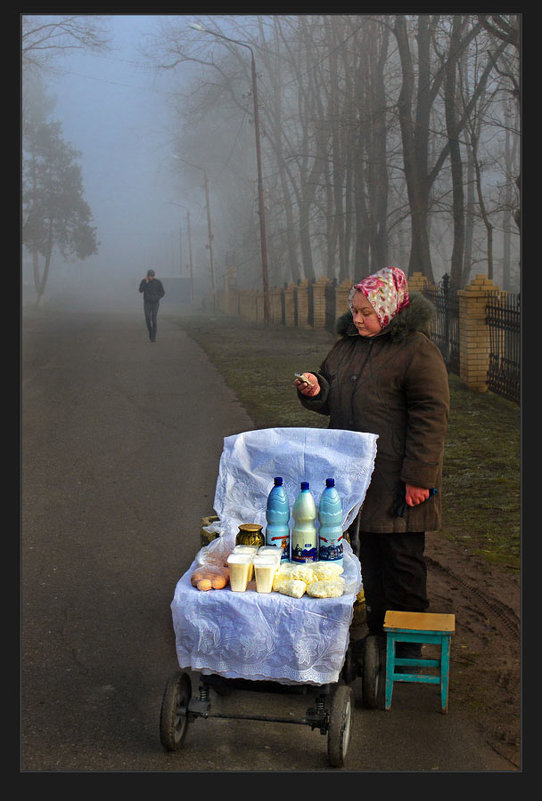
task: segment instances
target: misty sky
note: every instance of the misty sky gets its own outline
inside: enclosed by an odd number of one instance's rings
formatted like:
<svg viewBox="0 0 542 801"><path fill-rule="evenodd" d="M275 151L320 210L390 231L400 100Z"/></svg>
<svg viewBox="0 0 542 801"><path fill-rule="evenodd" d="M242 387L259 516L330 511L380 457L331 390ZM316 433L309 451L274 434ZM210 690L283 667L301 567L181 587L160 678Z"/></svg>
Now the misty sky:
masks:
<svg viewBox="0 0 542 801"><path fill-rule="evenodd" d="M63 265L55 258L48 288L51 292L70 281L91 287L107 275L122 288L125 283L128 294L150 266L163 275L181 275L179 229L186 212L169 201L176 200L176 184L170 121L167 111L167 77L144 66L139 48L143 34L157 24L154 16L117 15L109 18L112 34L112 51L99 55L75 53L62 61L63 75L47 78L48 90L56 96L57 103L52 116L62 122L64 139L80 151L85 199L91 207L100 247L98 255L70 265Z"/></svg>

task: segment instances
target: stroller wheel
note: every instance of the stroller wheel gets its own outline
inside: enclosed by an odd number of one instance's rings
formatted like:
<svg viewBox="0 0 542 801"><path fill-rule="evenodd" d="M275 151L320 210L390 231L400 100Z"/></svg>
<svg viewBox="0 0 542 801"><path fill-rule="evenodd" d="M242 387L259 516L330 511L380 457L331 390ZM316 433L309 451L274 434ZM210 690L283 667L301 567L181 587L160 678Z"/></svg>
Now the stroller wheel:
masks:
<svg viewBox="0 0 542 801"><path fill-rule="evenodd" d="M168 751L175 751L181 749L188 726L188 707L191 696L191 683L188 674L184 672L178 672L171 676L166 685L162 701L160 719L160 738L162 746Z"/></svg>
<svg viewBox="0 0 542 801"><path fill-rule="evenodd" d="M372 709L382 708L383 676L385 661L381 652L381 639L376 635L368 635L364 642L363 665L363 679L362 683L363 695L363 699L366 706Z"/></svg>
<svg viewBox="0 0 542 801"><path fill-rule="evenodd" d="M332 702L329 721L328 738L328 760L331 767L343 767L349 745L351 728L352 700L353 692L351 688L345 685L338 685L334 694Z"/></svg>
<svg viewBox="0 0 542 801"><path fill-rule="evenodd" d="M346 650L345 660L341 674L341 677L345 684L350 684L355 681L358 675L358 666L356 658L352 650L351 646Z"/></svg>

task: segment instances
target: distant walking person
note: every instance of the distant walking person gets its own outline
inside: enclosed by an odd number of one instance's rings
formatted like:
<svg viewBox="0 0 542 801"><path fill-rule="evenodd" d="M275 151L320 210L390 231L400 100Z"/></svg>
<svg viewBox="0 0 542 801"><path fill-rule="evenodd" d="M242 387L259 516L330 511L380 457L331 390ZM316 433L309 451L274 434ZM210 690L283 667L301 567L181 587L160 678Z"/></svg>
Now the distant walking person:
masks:
<svg viewBox="0 0 542 801"><path fill-rule="evenodd" d="M151 342L156 341L157 325L157 318L160 299L166 294L161 281L155 277L155 270L149 269L146 276L141 282L139 288L139 292L144 294L144 311L145 319Z"/></svg>

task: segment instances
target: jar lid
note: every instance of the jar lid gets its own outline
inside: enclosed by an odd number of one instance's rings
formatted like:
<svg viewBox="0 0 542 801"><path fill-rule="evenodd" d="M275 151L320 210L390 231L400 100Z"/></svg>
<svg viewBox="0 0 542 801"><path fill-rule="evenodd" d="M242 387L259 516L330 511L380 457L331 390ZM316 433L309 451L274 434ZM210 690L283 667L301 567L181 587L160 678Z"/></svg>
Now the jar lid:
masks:
<svg viewBox="0 0 542 801"><path fill-rule="evenodd" d="M239 530L241 531L252 532L257 532L261 531L263 527L260 525L251 523L249 524L243 524L239 525Z"/></svg>

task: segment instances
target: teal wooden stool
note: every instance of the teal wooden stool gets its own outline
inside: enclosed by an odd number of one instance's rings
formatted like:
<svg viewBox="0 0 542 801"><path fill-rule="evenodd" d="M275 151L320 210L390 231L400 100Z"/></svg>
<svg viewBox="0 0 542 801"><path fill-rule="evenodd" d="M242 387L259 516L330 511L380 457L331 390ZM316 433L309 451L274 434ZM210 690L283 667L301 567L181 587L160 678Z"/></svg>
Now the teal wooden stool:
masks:
<svg viewBox="0 0 542 801"><path fill-rule="evenodd" d="M440 684L441 710L445 714L448 710L448 696L451 638L455 630L455 614L420 613L389 610L385 614L384 629L386 636L386 669L385 692L385 709L390 710L394 681ZM440 659L418 658L396 658L396 642L406 642L420 644L435 644L440 646ZM395 668L400 667L423 667L438 668L438 674L427 675L415 673L398 673Z"/></svg>

